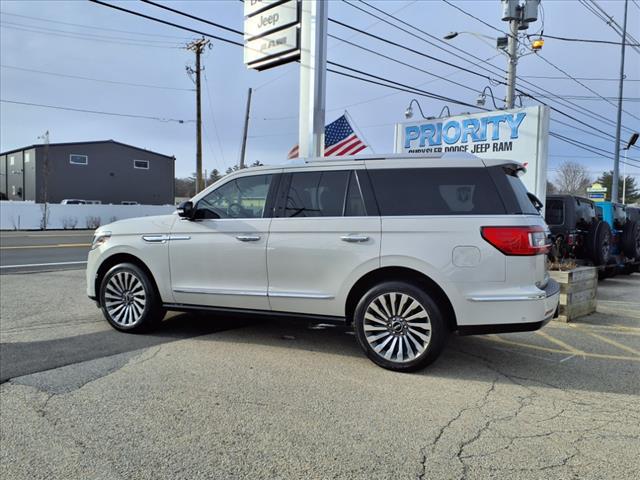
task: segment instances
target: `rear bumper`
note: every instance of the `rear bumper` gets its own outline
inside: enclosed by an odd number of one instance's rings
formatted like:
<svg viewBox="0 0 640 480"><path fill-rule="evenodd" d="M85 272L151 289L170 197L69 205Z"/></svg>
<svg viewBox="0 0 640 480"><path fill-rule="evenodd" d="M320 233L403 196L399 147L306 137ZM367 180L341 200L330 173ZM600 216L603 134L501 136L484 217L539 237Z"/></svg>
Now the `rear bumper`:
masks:
<svg viewBox="0 0 640 480"><path fill-rule="evenodd" d="M495 319L495 323L469 324L459 325L457 331L459 335L468 335L533 331L541 328L553 318L558 306L560 290L560 285L550 278L544 290L536 289L538 291L515 294L471 296L468 300L478 304L480 310L484 310L484 318L489 317L488 312ZM519 322L509 321L516 316L523 320Z"/></svg>

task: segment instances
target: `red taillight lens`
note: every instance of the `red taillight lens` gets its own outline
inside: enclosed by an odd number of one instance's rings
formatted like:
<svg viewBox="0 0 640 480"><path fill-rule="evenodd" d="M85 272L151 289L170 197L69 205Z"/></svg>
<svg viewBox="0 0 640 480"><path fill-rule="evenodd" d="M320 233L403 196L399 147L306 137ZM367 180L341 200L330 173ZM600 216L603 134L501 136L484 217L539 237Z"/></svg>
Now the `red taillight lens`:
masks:
<svg viewBox="0 0 640 480"><path fill-rule="evenodd" d="M481 228L481 234L484 239L496 248L506 255L525 256L529 256L548 253L550 246L547 241L547 232L542 226L488 226Z"/></svg>

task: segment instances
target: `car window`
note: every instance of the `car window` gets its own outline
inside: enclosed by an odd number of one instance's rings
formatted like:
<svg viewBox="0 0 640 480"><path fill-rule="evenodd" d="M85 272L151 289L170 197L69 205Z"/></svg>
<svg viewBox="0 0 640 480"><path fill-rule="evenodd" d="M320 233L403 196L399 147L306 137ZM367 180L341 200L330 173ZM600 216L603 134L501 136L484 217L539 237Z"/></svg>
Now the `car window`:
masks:
<svg viewBox="0 0 640 480"><path fill-rule="evenodd" d="M271 181L273 175L257 175L238 178L228 182L209 193L198 202L196 218L262 218Z"/></svg>
<svg viewBox="0 0 640 480"><path fill-rule="evenodd" d="M482 168L417 168L413 169L371 169L369 173L382 216L418 215L505 214L505 208L499 196L496 188L486 169Z"/></svg>
<svg viewBox="0 0 640 480"><path fill-rule="evenodd" d="M342 216L349 173L348 171L314 171L312 172L297 172L291 174L290 186L286 197L284 217L315 217Z"/></svg>
<svg viewBox="0 0 640 480"><path fill-rule="evenodd" d="M559 199L549 199L546 204L545 211L545 219L548 225L562 225L564 222L564 202Z"/></svg>
<svg viewBox="0 0 640 480"><path fill-rule="evenodd" d="M367 215L357 173L356 171L352 171L350 176L345 206L344 209L344 216L365 216Z"/></svg>
<svg viewBox="0 0 640 480"><path fill-rule="evenodd" d="M528 195L528 191L518 176L510 171L505 169L506 176L515 194L520 209L520 213L525 214L538 214L538 211Z"/></svg>

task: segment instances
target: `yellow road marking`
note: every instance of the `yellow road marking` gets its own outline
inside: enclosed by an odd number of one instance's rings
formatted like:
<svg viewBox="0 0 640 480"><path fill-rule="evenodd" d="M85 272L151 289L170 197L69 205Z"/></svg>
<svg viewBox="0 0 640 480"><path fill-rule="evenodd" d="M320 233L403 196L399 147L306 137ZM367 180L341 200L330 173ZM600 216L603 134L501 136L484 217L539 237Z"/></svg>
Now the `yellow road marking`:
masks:
<svg viewBox="0 0 640 480"><path fill-rule="evenodd" d="M557 345L564 348L570 353L574 354L583 355L584 353L583 351L572 346L560 340L555 338L543 331L536 331L535 333L540 336Z"/></svg>
<svg viewBox="0 0 640 480"><path fill-rule="evenodd" d="M488 340L504 344L512 345L531 349L553 353L559 353L564 354L573 353L566 350L563 350L546 347L507 340L493 335L481 337ZM606 359L613 360L636 361L640 362L640 358L636 357L613 355L599 354L586 352L582 352L580 355L585 357Z"/></svg>
<svg viewBox="0 0 640 480"><path fill-rule="evenodd" d="M73 244L65 244L43 245L16 246L10 246L0 247L0 250L29 249L33 249L56 248L69 248L88 247L92 245L89 243L77 243Z"/></svg>
<svg viewBox="0 0 640 480"><path fill-rule="evenodd" d="M618 348L634 354L640 356L640 352L632 348L606 337L600 335L595 333L584 331L589 335L596 338L601 340Z"/></svg>

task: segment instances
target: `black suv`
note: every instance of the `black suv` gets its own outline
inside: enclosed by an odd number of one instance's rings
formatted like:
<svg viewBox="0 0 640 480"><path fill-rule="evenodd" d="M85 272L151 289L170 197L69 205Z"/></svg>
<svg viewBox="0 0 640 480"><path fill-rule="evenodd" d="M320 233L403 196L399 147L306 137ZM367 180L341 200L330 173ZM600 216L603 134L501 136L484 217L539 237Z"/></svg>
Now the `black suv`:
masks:
<svg viewBox="0 0 640 480"><path fill-rule="evenodd" d="M595 265L606 265L609 261L611 254L611 240L612 236L610 226L598 216L595 203L591 199L570 195L549 195L546 202L545 213L545 219L550 229L553 245L550 255L554 260L571 258L588 260Z"/></svg>

